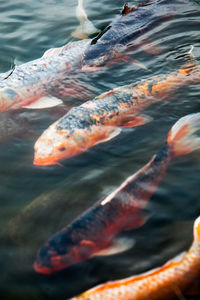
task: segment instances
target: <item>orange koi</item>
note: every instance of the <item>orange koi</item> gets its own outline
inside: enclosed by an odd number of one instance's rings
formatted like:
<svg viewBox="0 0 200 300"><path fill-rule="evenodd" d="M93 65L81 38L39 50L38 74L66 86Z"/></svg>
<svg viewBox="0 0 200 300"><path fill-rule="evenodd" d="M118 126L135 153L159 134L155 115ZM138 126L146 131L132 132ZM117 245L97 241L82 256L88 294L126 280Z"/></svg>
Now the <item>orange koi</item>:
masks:
<svg viewBox="0 0 200 300"><path fill-rule="evenodd" d="M162 75L154 76L146 80L136 83L116 88L97 97L77 107L72 108L69 112L60 119L51 125L41 136L36 142L34 148L35 148L34 165L52 165L56 164L60 161L82 153L95 145L109 140L118 135L123 127L132 127L142 125L150 120L141 114L144 109L156 102L161 102L169 98L172 93L179 88L187 84L196 83L200 82L200 71L190 62L177 71L168 75Z"/></svg>
<svg viewBox="0 0 200 300"><path fill-rule="evenodd" d="M181 255L172 260L171 260L161 267L140 275L130 277L117 281L112 281L98 286L87 291L76 297L71 298L71 300L145 300L174 299L178 295L182 294L194 281L200 274L200 217L198 217L194 223L193 232L194 240L188 252Z"/></svg>

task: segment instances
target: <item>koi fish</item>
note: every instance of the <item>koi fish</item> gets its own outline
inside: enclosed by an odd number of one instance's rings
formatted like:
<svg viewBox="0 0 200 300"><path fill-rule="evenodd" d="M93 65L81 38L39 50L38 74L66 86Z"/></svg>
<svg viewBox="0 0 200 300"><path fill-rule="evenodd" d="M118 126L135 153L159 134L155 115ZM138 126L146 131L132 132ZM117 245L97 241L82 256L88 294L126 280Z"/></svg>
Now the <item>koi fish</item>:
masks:
<svg viewBox="0 0 200 300"><path fill-rule="evenodd" d="M200 274L200 216L194 221L193 232L193 242L188 252L178 256L168 262L161 267L139 275L133 276L117 281L111 281L88 290L79 296L71 298L71 300L111 300L115 299L122 300L146 300L173 299L182 294L194 281Z"/></svg>
<svg viewBox="0 0 200 300"><path fill-rule="evenodd" d="M200 148L200 138L195 134L200 128L200 113L188 115L180 119L175 124L169 132L166 145L140 170L126 179L120 186L105 198L99 201L80 216L73 222L56 234L43 246L39 250L34 266L35 271L44 274L50 274L78 263L97 255L105 255L112 254L124 251L130 247L132 243L121 242L114 238L122 231L136 228L144 223L144 218L142 214L143 209L161 181L171 160L176 157L189 153Z"/></svg>
<svg viewBox="0 0 200 300"><path fill-rule="evenodd" d="M46 51L42 57L33 61L21 65L13 68L13 70L0 74L0 111L21 108L38 109L52 107L61 104L62 100L56 97L51 96L52 91L56 88L58 93L61 91L61 95L76 94L76 90L80 83L73 77L73 73L76 69L80 71L83 54L85 50L90 43L88 39L84 41L74 42L69 43L63 47L50 49ZM84 38L88 37L88 34L93 34L99 32L88 19L85 10L84 11L82 0L79 0L77 11L77 16L81 24L74 34L72 35L80 38ZM72 79L66 80L69 75Z"/></svg>
<svg viewBox="0 0 200 300"><path fill-rule="evenodd" d="M160 75L151 77L140 82L116 88L97 97L77 107L72 108L69 112L46 129L36 142L34 147L35 151L33 164L38 165L52 165L56 164L60 161L82 153L92 147L99 143L105 142L113 138L119 134L123 127L131 127L143 125L151 119L141 114L144 109L154 103L163 101L169 98L172 93L179 88L187 84L200 82L200 72L193 64L187 64L182 68L175 72L168 75Z"/></svg>
<svg viewBox="0 0 200 300"><path fill-rule="evenodd" d="M58 98L50 96L52 91L56 88L61 90L63 95L66 88L66 94L69 93L70 84L73 83L72 73L80 64L84 51L88 45L89 40L84 40L82 41L72 42L62 47L47 50L41 58L35 60L16 67L12 72L8 72L0 75L0 111L21 108L41 108L52 107L61 104L62 100ZM70 80L66 82L66 87L61 84L68 76L72 76Z"/></svg>
<svg viewBox="0 0 200 300"><path fill-rule="evenodd" d="M164 12L164 5L159 9L159 5L165 0L155 1L154 5L149 9L149 13L145 12L149 5L140 5L137 9L125 8L122 16L116 19L110 26L110 31L108 28L95 39L91 39L69 43L63 47L47 50L41 58L35 60L21 65L6 73L0 75L0 111L21 108L20 107L34 109L52 107L61 104L62 100L59 98L51 96L52 92L56 87L58 90L58 94L67 95L70 93L76 94L76 90L80 83L76 79L77 76L73 77L73 73L82 70L87 70L87 66L91 66L95 68L98 59L98 66L102 60L109 60L113 57L112 53L125 44L127 45L137 37L136 31L141 33L141 29L157 23L155 22L161 19L158 13L153 13L154 9L160 12ZM78 12L80 13L79 20L80 18L83 26L89 23L87 17L84 13L81 0L79 0ZM125 37L125 32L121 29L126 27L126 40ZM121 39L119 36L119 31L121 34ZM173 9L174 4L170 6ZM166 10L165 15L167 14L168 10ZM136 17L134 14L136 11Z"/></svg>
<svg viewBox="0 0 200 300"><path fill-rule="evenodd" d="M95 70L99 67L106 65L112 61L129 61L138 64L127 55L127 51L132 50L136 48L140 48L144 51L157 55L161 52L159 48L154 45L144 37L146 33L168 19L181 7L186 3L184 0L178 0L174 1L168 0L151 0L132 7L129 7L126 3L121 15L117 17L96 37L91 41L91 45L86 50L84 54L83 67L84 70Z"/></svg>

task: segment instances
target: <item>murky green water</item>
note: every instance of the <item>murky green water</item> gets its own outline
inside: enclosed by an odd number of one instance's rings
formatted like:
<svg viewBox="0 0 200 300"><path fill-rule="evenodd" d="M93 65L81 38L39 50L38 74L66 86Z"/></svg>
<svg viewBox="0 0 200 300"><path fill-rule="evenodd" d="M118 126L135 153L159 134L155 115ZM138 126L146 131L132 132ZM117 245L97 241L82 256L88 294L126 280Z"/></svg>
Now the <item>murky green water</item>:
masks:
<svg viewBox="0 0 200 300"><path fill-rule="evenodd" d="M71 221L96 201L116 188L121 182L148 162L152 155L162 147L170 128L177 119L187 114L200 111L200 84L187 86L177 91L167 102L150 108L146 113L152 117L153 121L136 129L124 129L121 135L107 143L101 144L81 155L66 161L63 168L56 166L42 168L33 165L33 146L37 138L45 129L73 106L81 103L81 99L65 100L63 107L37 111L20 110L13 112L0 113L0 222L2 236L0 244L0 299L65 299L101 282L120 278L144 271L159 265L189 246L192 238L192 222L200 213L200 198L199 183L200 165L199 152L175 159L170 166L161 184L147 206L148 222L142 227L124 234L135 238L136 244L132 249L122 254L109 257L100 257L92 259L51 276L38 275L34 271L32 265L39 247L56 232ZM48 0L44 1L0 0L0 73L10 69L13 63L20 64L42 56L45 50L65 44L73 39L70 35L78 24L75 15L76 0ZM182 60L175 57L188 51L191 45L195 46L194 53L198 60L200 56L199 38L200 20L200 5L194 1L188 1L177 14L176 18L172 18L149 33L148 37L161 47L163 53L157 57L137 50L137 59L147 66L148 70L141 70L129 64L121 63L112 66L99 73L88 74L87 80L91 85L91 90L95 96L114 87L138 81L154 74L169 73L181 66ZM120 11L123 4L122 0L108 1L99 1L85 0L84 4L89 17L97 27L103 29ZM140 1L130 1L134 5Z"/></svg>

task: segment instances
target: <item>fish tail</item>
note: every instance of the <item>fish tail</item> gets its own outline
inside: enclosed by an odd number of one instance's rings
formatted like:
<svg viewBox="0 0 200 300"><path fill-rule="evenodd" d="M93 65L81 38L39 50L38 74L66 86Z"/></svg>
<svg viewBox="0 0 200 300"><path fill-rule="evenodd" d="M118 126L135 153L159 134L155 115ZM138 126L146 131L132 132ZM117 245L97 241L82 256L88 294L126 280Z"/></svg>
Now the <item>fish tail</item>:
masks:
<svg viewBox="0 0 200 300"><path fill-rule="evenodd" d="M175 156L179 156L187 154L196 150L200 148L200 113L193 113L195 114L190 114L183 117L176 122L169 132L167 141L172 151L172 155Z"/></svg>
<svg viewBox="0 0 200 300"><path fill-rule="evenodd" d="M193 230L194 237L194 241L199 243L200 245L200 215L195 221L194 223Z"/></svg>
<svg viewBox="0 0 200 300"><path fill-rule="evenodd" d="M88 18L83 6L83 0L78 0L78 5L76 9L76 14L77 18L80 22L80 24L77 28L71 35L76 38L80 39L84 39L88 38L88 36L98 33L101 30L98 30Z"/></svg>

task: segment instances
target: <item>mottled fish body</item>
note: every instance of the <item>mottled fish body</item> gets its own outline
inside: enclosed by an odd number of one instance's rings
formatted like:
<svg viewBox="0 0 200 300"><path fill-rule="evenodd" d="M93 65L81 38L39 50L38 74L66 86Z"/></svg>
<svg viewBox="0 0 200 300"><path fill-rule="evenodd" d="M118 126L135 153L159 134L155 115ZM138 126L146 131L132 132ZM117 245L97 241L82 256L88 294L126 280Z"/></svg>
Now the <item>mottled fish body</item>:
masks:
<svg viewBox="0 0 200 300"><path fill-rule="evenodd" d="M169 133L166 145L152 158L148 164L125 180L120 186L104 199L98 202L79 217L73 222L56 234L39 250L34 266L36 271L45 274L50 274L85 260L93 256L110 253L116 253L126 249L126 245L115 242L115 238L120 232L140 226L144 223L142 212L148 201L155 191L167 168L172 158L189 153L200 147L200 138L194 134L200 129L200 113L196 113L182 118L174 125Z"/></svg>
<svg viewBox="0 0 200 300"><path fill-rule="evenodd" d="M200 217L198 217L194 223L193 233L194 239L190 249L185 253L171 260L161 267L142 274L115 281L111 281L93 288L83 293L79 296L71 298L71 300L116 300L114 299L123 300L152 300L173 299L181 295L180 299L185 299L182 295L194 282L200 275Z"/></svg>
<svg viewBox="0 0 200 300"><path fill-rule="evenodd" d="M141 114L144 109L155 102L160 102L169 98L174 91L186 84L200 82L200 72L193 64L185 64L187 65L175 72L168 75L162 75L154 76L146 80L126 86L120 87L105 93L77 107L72 108L67 114L47 128L35 144L35 149L34 164L39 165L52 165L57 163L61 160L80 154L97 144L111 139L120 133L122 127L132 127L142 125L150 120Z"/></svg>
<svg viewBox="0 0 200 300"><path fill-rule="evenodd" d="M50 96L56 87L59 96L59 88L61 88L63 93L69 93L70 85L73 84L73 72L90 69L96 70L96 67L105 63L123 59L121 55L129 46L136 42L137 39L142 37L144 33L157 25L179 6L184 3L184 0L169 1L165 0L155 0L145 4L141 4L135 7L129 8L125 6L122 16L115 18L113 22L95 39L69 43L61 48L50 49L44 54L42 58L17 66L13 71L0 75L0 111L23 107L30 108L42 108L51 107L63 103L59 98ZM84 34L84 30L95 31L88 19L83 8L81 0L78 6L78 16L81 22L81 34ZM139 45L149 44L143 40ZM73 86L72 91L77 89ZM134 61L138 66L139 62ZM65 80L65 86L62 85ZM77 81L74 85L78 84Z"/></svg>
<svg viewBox="0 0 200 300"><path fill-rule="evenodd" d="M156 0L143 3L130 8L126 4L121 16L116 17L105 29L104 31L91 41L91 46L87 48L84 54L84 61L85 67L91 67L104 65L108 61L116 57L120 54L127 54L127 50L134 46L146 48L146 51L155 52L155 53L159 51L155 49L147 50L149 42L143 38L144 34L148 31L154 28L171 16L180 9L185 2L184 0L177 0L173 1L169 0Z"/></svg>
<svg viewBox="0 0 200 300"><path fill-rule="evenodd" d="M62 85L63 80L72 76L75 69L79 66L79 69L84 51L88 45L88 40L69 43L63 47L51 49L45 52L42 57L33 61L18 66L10 73L1 74L0 89L0 111L21 108L19 107L35 108L33 104L40 100L40 104L37 108L54 106L61 103L62 101L56 98L50 96L55 87L59 90L59 84L61 89L69 88L70 82L66 82L66 86Z"/></svg>

